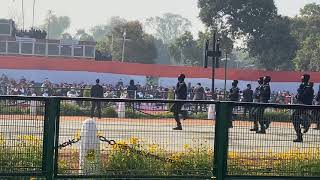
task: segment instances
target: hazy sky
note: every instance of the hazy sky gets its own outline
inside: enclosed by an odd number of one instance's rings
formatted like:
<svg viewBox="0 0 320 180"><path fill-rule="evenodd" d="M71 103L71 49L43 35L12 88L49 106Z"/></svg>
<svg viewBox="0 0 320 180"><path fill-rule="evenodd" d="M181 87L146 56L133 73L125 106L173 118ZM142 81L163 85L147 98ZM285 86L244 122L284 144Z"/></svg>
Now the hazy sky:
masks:
<svg viewBox="0 0 320 180"><path fill-rule="evenodd" d="M36 0L36 11L35 24L36 26L42 24L48 10L53 10L54 13L60 16L65 15L70 17L72 22L69 32L74 33L76 29L83 28L89 29L91 27L98 24L104 24L112 16L120 16L127 19L144 21L147 17L158 16L165 13L170 12L182 15L192 21L193 28L192 31L195 34L204 27L198 18L199 10L197 7L197 0ZM313 2L320 3L320 0L275 0L277 6L280 14L291 16L295 16L298 12L300 8L304 6L305 4ZM21 22L21 0L0 0L0 18L19 17ZM27 27L32 25L32 8L33 0L24 0L25 20L25 26Z"/></svg>

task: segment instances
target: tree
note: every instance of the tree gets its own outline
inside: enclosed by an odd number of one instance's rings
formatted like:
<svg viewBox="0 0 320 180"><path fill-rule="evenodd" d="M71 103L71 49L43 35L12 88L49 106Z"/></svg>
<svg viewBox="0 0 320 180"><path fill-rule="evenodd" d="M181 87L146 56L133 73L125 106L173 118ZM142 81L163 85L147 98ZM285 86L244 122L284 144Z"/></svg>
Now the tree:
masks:
<svg viewBox="0 0 320 180"><path fill-rule="evenodd" d="M61 39L66 40L72 40L73 38L71 34L67 33L63 33L61 36Z"/></svg>
<svg viewBox="0 0 320 180"><path fill-rule="evenodd" d="M172 43L170 44L169 49L170 54L175 60L177 64L181 64L194 66L198 65L198 66L202 64L201 62L202 58L202 52L203 50L197 46L197 41L195 41L191 32L187 31L179 37Z"/></svg>
<svg viewBox="0 0 320 180"><path fill-rule="evenodd" d="M78 31L77 29L76 35L75 33L74 39L81 41L94 41L94 40L93 36L92 36L87 33L86 32L84 29L79 29Z"/></svg>
<svg viewBox="0 0 320 180"><path fill-rule="evenodd" d="M242 35L258 35L263 33L264 24L269 22L277 15L276 7L273 0L264 0L262 1L252 0L200 0L198 2L198 7L200 8L200 12L199 16L203 23L204 22L206 26L221 33L226 34L232 33L233 37L238 37Z"/></svg>
<svg viewBox="0 0 320 180"><path fill-rule="evenodd" d="M319 48L320 26L320 4L311 3L306 5L300 10L300 14L294 18L293 17L292 32L293 36L297 39L298 43L298 49L296 58L294 60L296 70L311 71L319 71L319 59L316 57L319 56L319 52L318 48Z"/></svg>
<svg viewBox="0 0 320 180"><path fill-rule="evenodd" d="M297 70L304 71L320 71L320 36L314 36L310 35L312 36L307 37L305 41L302 43L301 48L297 51L297 55L295 59L294 60L296 67Z"/></svg>
<svg viewBox="0 0 320 180"><path fill-rule="evenodd" d="M106 52L111 52L114 59L120 60L122 58L122 54L124 39L124 32L126 32L124 58L126 62L130 62L147 63L152 64L157 56L157 50L155 44L155 39L153 36L146 34L143 30L142 24L138 21L127 21L115 16L110 22L109 27L112 27L112 37L109 36L101 42L98 43L101 44L101 49L105 49Z"/></svg>
<svg viewBox="0 0 320 180"><path fill-rule="evenodd" d="M90 33L91 32L93 37L96 41L100 41L104 39L105 37L106 36L110 34L112 30L113 29L109 26L105 25L97 25L90 29Z"/></svg>
<svg viewBox="0 0 320 180"><path fill-rule="evenodd" d="M291 22L289 18L285 17L277 16L279 17L274 18L272 22L266 23L263 29L263 33L261 36L257 37L252 36L248 41L248 45L249 53L251 57L256 57L257 60L256 64L261 68L268 70L293 70L293 61L297 48L297 43L295 38L290 34L291 32L290 26Z"/></svg>
<svg viewBox="0 0 320 180"><path fill-rule="evenodd" d="M68 29L71 23L71 21L69 17L67 16L56 16L56 15L51 13L51 11L49 11L46 20L45 18L45 23L40 27L48 32L48 36L47 37L51 39L56 39L60 38L63 33Z"/></svg>
<svg viewBox="0 0 320 180"><path fill-rule="evenodd" d="M191 27L191 22L187 19L183 17L180 15L170 13L166 13L161 17L157 17L159 16L148 18L146 21L146 25L154 31L155 38L156 37L160 39L165 43L163 44L169 44L174 41L177 37L181 36L185 31L189 31Z"/></svg>

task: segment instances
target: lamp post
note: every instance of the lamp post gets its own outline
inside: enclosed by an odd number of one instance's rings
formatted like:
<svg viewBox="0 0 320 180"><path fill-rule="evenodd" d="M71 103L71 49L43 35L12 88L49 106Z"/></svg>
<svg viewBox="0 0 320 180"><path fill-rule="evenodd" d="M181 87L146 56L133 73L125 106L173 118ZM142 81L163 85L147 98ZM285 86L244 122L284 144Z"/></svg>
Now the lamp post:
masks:
<svg viewBox="0 0 320 180"><path fill-rule="evenodd" d="M33 0L33 14L32 27L34 27L34 23L35 13L35 4L36 0Z"/></svg>
<svg viewBox="0 0 320 180"><path fill-rule="evenodd" d="M123 41L122 54L122 62L124 62L124 56L125 50L126 36L126 29L124 29L123 37Z"/></svg>
<svg viewBox="0 0 320 180"><path fill-rule="evenodd" d="M24 0L21 1L22 5L21 3L22 7L22 17L23 25L23 29L24 31L25 24L24 11Z"/></svg>
<svg viewBox="0 0 320 180"><path fill-rule="evenodd" d="M215 68L218 68L219 64L219 59L221 56L220 46L220 42L219 38L217 41L216 36L216 32L214 32L213 37L213 49L211 52L209 49L209 43L208 39L206 42L205 53L205 57L204 68L207 68L208 64L208 58L211 57L212 57L212 86L211 90L212 98L214 101L215 93Z"/></svg>
<svg viewBox="0 0 320 180"><path fill-rule="evenodd" d="M226 51L225 56L224 71L224 100L228 99L226 97L226 93L227 89L226 91L227 76L227 62L228 58L227 60L228 56L227 52Z"/></svg>

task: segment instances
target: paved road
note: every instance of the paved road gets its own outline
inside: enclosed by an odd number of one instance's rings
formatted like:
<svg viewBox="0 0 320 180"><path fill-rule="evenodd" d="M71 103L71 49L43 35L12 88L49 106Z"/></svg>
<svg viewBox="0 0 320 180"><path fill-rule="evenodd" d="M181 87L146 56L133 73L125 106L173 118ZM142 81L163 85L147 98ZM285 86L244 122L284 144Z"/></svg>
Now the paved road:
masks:
<svg viewBox="0 0 320 180"><path fill-rule="evenodd" d="M173 131L172 128L175 124L173 119L154 120L112 119L102 119L97 122L98 133L116 141L128 139L135 137L139 138L142 142L141 143L146 145L153 144L157 144L161 147L169 151L183 151L186 144L191 147L195 147L212 148L214 143L214 131L215 129L213 121L199 120L193 120L183 121L183 131ZM235 122L234 128L230 129L229 136L229 150L237 152L287 152L293 148L309 148L313 149L320 148L320 132L312 129L304 136L305 143L293 143L292 141L295 137L294 131L290 123L285 123L279 124L273 123L265 135L258 134L249 131L250 126L250 122ZM43 120L40 116L35 120L24 116L7 119L0 118L0 133L8 141L16 139L18 135L32 135L41 137L43 133ZM60 130L60 135L59 139L60 143L72 138L81 130L82 123L87 117L61 117Z"/></svg>

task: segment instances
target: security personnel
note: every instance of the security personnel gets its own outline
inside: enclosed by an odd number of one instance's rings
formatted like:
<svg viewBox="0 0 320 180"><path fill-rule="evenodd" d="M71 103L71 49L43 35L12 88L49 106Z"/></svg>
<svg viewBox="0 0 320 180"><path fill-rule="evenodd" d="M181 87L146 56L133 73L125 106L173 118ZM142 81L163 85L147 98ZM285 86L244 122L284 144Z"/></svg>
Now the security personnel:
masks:
<svg viewBox="0 0 320 180"><path fill-rule="evenodd" d="M296 142L303 142L302 132L301 131L301 126L305 127L304 128L304 133L306 133L309 129L311 124L310 117L307 111L299 109L299 110L294 111L293 116L293 124L297 137L298 138L293 141ZM304 74L301 78L302 83L300 85L297 91L298 92L296 96L296 98L299 104L310 105L312 105L312 103L314 96L314 92L313 88L310 84L309 82L310 78L310 74Z"/></svg>
<svg viewBox="0 0 320 180"><path fill-rule="evenodd" d="M103 88L100 84L99 85L100 81L98 78L96 81L96 85L92 86L91 91L91 97L96 98L103 98L103 97L104 91L103 93ZM91 116L92 119L94 116L94 112L97 107L98 114L98 117L101 118L101 102L99 101L92 101Z"/></svg>
<svg viewBox="0 0 320 180"><path fill-rule="evenodd" d="M240 90L237 86L238 84L238 80L234 80L232 83L232 87L229 92L229 100L231 101L235 101L235 102L239 101L240 97ZM229 124L229 127L231 128L233 127L232 120ZM233 116L233 120L235 118L236 114L231 115ZM234 110L237 110L237 108L234 108Z"/></svg>
<svg viewBox="0 0 320 180"><path fill-rule="evenodd" d="M265 76L263 79L263 85L261 86L260 93L260 97L259 99L260 103L268 103L270 99L271 95L271 90L270 86L271 78L270 76ZM257 110L257 113L260 126L260 131L258 131L255 133L264 134L266 133L266 129L269 127L269 123L268 121L264 119L264 114L265 108L261 107L260 106Z"/></svg>
<svg viewBox="0 0 320 180"><path fill-rule="evenodd" d="M256 88L254 94L254 102L259 103L260 101L260 97L261 93L260 92L263 85L263 77L259 77L258 82L259 85ZM253 118L254 123L254 127L251 129L249 130L252 131L256 131L256 133L259 129L258 124L258 108L254 107L251 111L252 117L249 118Z"/></svg>
<svg viewBox="0 0 320 180"><path fill-rule="evenodd" d="M176 86L175 93L175 99L178 100L186 100L187 98L187 86L185 82L184 83L185 76L184 74L180 74L178 77L178 82ZM181 109L184 103L180 102L175 102L177 103L174 103L172 111L173 111L175 120L177 124L177 127L173 128L173 130L182 130L182 127L180 119L179 114L182 114L184 120L186 118L187 114L187 112L186 111L182 111Z"/></svg>
<svg viewBox="0 0 320 180"><path fill-rule="evenodd" d="M244 90L243 91L243 102L253 102L253 90L251 88L251 84L247 84L247 88ZM251 110L250 112L251 107L249 107L245 106L244 109L244 117L246 117L247 112L249 109L249 116L251 116Z"/></svg>
<svg viewBox="0 0 320 180"><path fill-rule="evenodd" d="M313 129L320 130L320 110L313 110L313 114L316 122L316 128ZM320 86L319 84L319 89L315 99L315 103L316 105L320 105Z"/></svg>
<svg viewBox="0 0 320 180"><path fill-rule="evenodd" d="M232 83L232 88L230 89L229 98L230 101L239 101L240 94L240 90L237 86L238 84L238 80L234 80Z"/></svg>

